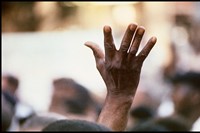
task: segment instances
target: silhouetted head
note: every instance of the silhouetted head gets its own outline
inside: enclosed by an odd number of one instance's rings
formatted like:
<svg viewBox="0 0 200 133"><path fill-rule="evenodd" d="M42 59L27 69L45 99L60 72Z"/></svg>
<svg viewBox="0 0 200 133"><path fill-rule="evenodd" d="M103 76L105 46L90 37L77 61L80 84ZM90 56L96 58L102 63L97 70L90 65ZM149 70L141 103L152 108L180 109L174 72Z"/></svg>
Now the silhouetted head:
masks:
<svg viewBox="0 0 200 133"><path fill-rule="evenodd" d="M167 130L172 131L190 131L191 127L190 126L188 122L187 124L187 121L181 117L168 116L170 117L157 118L153 120L154 123L158 125L160 125L166 128Z"/></svg>
<svg viewBox="0 0 200 133"><path fill-rule="evenodd" d="M52 123L58 120L65 119L67 118L63 116L55 113L36 113L38 114L34 114L31 116L21 125L20 130L21 131L40 131L45 127L51 123Z"/></svg>
<svg viewBox="0 0 200 133"><path fill-rule="evenodd" d="M146 105L139 105L135 107L133 107L131 108L129 117L126 129L132 128L134 126L140 123L148 120L149 119L154 117L155 115L155 111L150 107Z"/></svg>
<svg viewBox="0 0 200 133"><path fill-rule="evenodd" d="M10 74L6 75L3 75L2 78L2 90L7 90L12 93L14 94L16 91L19 85L19 81L18 78L12 75L8 75Z"/></svg>
<svg viewBox="0 0 200 133"><path fill-rule="evenodd" d="M111 131L110 129L102 125L100 125L96 123L83 120L61 120L54 122L50 124L42 130L46 132L51 131Z"/></svg>
<svg viewBox="0 0 200 133"><path fill-rule="evenodd" d="M18 101L18 100L16 96L16 92L18 88L19 84L19 80L15 76L7 74L6 76L6 74L2 76L2 93L7 101L8 101L14 108L16 104Z"/></svg>
<svg viewBox="0 0 200 133"><path fill-rule="evenodd" d="M139 124L132 127L129 131L190 131L190 125L188 125L187 121L184 119L180 117L173 117L169 116L171 117L155 118L153 118L146 121L144 121L140 123Z"/></svg>
<svg viewBox="0 0 200 133"><path fill-rule="evenodd" d="M173 84L173 88L172 97L175 107L175 112L184 116L187 116L194 112L195 110L199 109L200 103L200 73L198 72L188 72L186 73L180 74L176 74L171 80Z"/></svg>
<svg viewBox="0 0 200 133"><path fill-rule="evenodd" d="M140 123L130 128L128 131L133 131L142 132L146 131L144 132L149 132L158 131L156 132L163 131L170 131L168 130L163 126L156 124L151 121L146 121L141 123Z"/></svg>
<svg viewBox="0 0 200 133"><path fill-rule="evenodd" d="M178 73L174 75L171 79L171 82L176 85L177 84L181 84L191 86L191 89L195 89L200 91L200 72L189 71L191 72L182 73Z"/></svg>
<svg viewBox="0 0 200 133"><path fill-rule="evenodd" d="M151 108L144 105L139 105L141 106L138 106L134 108L131 109L130 113L131 117L138 119L145 120L146 119L150 119L148 118L154 117L155 113Z"/></svg>
<svg viewBox="0 0 200 133"><path fill-rule="evenodd" d="M53 87L54 87L52 99L51 104L49 110L53 112L59 113L68 117L75 118L73 119L79 118L76 116L89 117L93 119L96 119L97 115L98 103L97 105L95 100L91 97L91 93L89 92L87 88L76 82L73 79L69 78L58 78L53 81Z"/></svg>

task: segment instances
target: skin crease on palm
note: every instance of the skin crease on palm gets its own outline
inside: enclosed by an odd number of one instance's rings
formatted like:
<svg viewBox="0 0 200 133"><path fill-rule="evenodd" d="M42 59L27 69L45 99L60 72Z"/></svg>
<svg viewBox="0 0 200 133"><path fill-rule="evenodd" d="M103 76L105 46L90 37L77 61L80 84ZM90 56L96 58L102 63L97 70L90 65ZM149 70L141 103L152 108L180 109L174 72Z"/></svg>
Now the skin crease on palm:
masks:
<svg viewBox="0 0 200 133"><path fill-rule="evenodd" d="M157 40L156 37L151 37L143 49L137 54L141 41L145 31L144 27L140 26L136 24L130 24L126 30L120 46L119 50L116 49L113 38L112 33L112 29L108 26L104 26L103 30L104 36L104 41L105 55L98 45L92 42L86 42L85 45L92 49L95 59L97 68L106 85L107 89L107 94L103 108L100 114L98 119L98 123L102 124L110 128L114 131L121 131L125 130L126 125L129 111L139 83L142 65L144 61L155 44Z"/></svg>

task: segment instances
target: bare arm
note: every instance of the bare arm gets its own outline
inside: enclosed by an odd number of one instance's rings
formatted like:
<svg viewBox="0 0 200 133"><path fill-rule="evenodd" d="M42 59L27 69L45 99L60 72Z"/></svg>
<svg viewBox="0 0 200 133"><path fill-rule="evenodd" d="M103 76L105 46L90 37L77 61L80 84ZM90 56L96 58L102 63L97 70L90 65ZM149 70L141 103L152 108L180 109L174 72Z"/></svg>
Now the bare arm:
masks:
<svg viewBox="0 0 200 133"><path fill-rule="evenodd" d="M136 55L141 41L145 31L144 27L139 26L139 27L135 24L130 24L127 29L121 43L120 49L118 50L116 49L112 35L112 29L108 26L104 26L104 41L105 55L98 45L92 42L86 42L85 45L92 49L96 62L96 66L102 77L106 85L107 89L107 94L105 102L102 110L100 114L98 119L98 123L102 124L110 128L115 131L123 131L126 127L127 122L128 118L128 114L139 82L142 65L145 59L146 58L156 42L156 38L152 37L147 43L146 45L138 55Z"/></svg>

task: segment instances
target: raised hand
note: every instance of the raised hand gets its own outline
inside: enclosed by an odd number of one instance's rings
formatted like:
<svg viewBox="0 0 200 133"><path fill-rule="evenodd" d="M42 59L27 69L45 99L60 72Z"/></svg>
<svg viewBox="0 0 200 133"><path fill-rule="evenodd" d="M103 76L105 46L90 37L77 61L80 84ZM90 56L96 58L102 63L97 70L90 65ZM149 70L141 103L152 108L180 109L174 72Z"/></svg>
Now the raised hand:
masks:
<svg viewBox="0 0 200 133"><path fill-rule="evenodd" d="M128 112L132 103L139 81L142 65L144 61L153 47L156 42L156 37L152 37L147 43L143 49L137 54L141 41L145 31L144 27L139 26L139 27L135 24L130 24L127 29L122 40L119 50L116 49L113 38L112 33L112 29L108 26L104 26L104 41L105 55L98 45L92 42L86 42L85 45L91 48L93 52L96 62L96 66L102 77L106 85L107 89L107 95L105 103L102 111L99 117L98 122L107 126L115 130L124 130L126 126Z"/></svg>

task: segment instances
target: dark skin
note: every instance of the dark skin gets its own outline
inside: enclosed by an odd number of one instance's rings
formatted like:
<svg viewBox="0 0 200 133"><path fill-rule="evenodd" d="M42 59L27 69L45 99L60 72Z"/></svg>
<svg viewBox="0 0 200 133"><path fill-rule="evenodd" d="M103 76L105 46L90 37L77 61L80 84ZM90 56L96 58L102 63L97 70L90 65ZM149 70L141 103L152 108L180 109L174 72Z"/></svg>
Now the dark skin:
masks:
<svg viewBox="0 0 200 133"><path fill-rule="evenodd" d="M98 123L102 124L110 128L114 131L124 131L128 120L128 114L134 97L139 83L141 70L144 61L155 44L157 39L153 37L149 40L143 49L137 54L142 38L144 34L145 30L142 26L138 26L135 24L130 24L127 29L122 40L119 50L116 49L113 38L112 33L112 29L108 26L104 26L103 30L104 34L104 41L105 55L98 45L92 42L86 42L85 45L92 49L96 62L96 66L102 77L106 85L107 89L107 94L105 102L102 110L98 118Z"/></svg>

